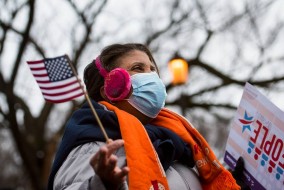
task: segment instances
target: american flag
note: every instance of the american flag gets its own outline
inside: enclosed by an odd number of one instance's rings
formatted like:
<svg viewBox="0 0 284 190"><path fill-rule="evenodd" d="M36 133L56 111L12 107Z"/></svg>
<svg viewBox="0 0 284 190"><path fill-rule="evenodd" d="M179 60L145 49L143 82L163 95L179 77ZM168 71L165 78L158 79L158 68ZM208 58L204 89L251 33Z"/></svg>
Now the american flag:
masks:
<svg viewBox="0 0 284 190"><path fill-rule="evenodd" d="M82 89L78 80L74 74L69 64L69 59L66 54L65 55L53 58L47 58L42 60L34 61L27 61L28 65L29 66L34 77L39 86L46 101L54 103L60 103L72 100L73 99L79 97L84 94Z"/></svg>

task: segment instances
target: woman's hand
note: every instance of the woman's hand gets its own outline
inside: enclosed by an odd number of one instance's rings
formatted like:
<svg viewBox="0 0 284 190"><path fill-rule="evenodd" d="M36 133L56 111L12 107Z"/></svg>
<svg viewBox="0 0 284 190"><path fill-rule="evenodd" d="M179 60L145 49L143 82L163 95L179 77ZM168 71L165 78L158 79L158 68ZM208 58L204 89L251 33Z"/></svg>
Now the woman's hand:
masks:
<svg viewBox="0 0 284 190"><path fill-rule="evenodd" d="M90 163L93 168L95 172L101 179L105 185L107 189L117 189L120 185L122 182L126 180L126 177L129 172L129 168L127 167L119 168L117 165L117 161L118 157L113 154L115 151L123 146L124 142L124 141L120 139L118 140L113 141L109 141L106 145L101 147L97 153L91 158Z"/></svg>
<svg viewBox="0 0 284 190"><path fill-rule="evenodd" d="M245 177L243 173L244 172L244 168L245 162L243 158L244 157L239 157L236 163L236 165L234 169L235 170L231 172L237 183L241 188L241 190L249 190L251 189L250 186L245 183L244 179Z"/></svg>

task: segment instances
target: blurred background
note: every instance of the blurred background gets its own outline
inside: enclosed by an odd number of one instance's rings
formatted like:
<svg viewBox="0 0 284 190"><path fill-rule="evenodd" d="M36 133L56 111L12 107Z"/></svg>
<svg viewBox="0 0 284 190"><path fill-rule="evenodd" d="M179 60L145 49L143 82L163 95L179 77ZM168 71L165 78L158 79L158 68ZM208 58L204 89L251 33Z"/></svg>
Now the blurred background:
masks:
<svg viewBox="0 0 284 190"><path fill-rule="evenodd" d="M76 67L81 78L83 74L84 67L94 59L100 52L102 48L113 43L139 42L147 45L152 51L160 69L161 77L167 87L168 96L166 102L167 107L182 114L189 119L211 144L218 157L222 160L230 127L230 122L233 118L241 98L245 82L249 82L281 109L284 110L284 11L284 2L280 0L241 0L235 1L217 0L165 0L161 1L145 0L47 0L0 0L0 189L29 189L36 190L45 189L53 157L64 130L64 126L72 111L80 107L84 99L80 98L70 102L59 104L46 103L25 61L38 60L68 54ZM168 63L175 56L183 57L189 69L184 82L174 82Z"/></svg>

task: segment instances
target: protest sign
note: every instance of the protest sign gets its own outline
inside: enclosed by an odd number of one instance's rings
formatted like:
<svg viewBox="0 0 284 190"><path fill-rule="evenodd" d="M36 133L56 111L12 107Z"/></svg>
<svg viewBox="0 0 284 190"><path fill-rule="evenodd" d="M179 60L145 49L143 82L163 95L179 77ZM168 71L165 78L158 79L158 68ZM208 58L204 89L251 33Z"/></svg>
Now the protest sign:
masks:
<svg viewBox="0 0 284 190"><path fill-rule="evenodd" d="M280 190L284 190L284 174L283 176L284 167L284 112L282 111L271 102L254 87L250 84L246 83L240 103L234 118L231 124L231 127L225 151L224 160L233 170L235 166L236 161L241 155L245 161L244 181L250 186L252 190L263 190L267 189Z"/></svg>

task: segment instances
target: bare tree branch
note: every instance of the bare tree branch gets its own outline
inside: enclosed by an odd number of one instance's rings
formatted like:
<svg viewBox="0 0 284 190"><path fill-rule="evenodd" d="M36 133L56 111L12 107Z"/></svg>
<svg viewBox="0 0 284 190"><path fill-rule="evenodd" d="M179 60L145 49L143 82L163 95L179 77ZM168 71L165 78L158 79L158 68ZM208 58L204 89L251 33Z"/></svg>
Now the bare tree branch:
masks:
<svg viewBox="0 0 284 190"><path fill-rule="evenodd" d="M73 61L74 65L76 66L80 57L81 56L83 51L87 46L90 41L90 36L92 32L92 27L95 23L96 20L95 17L100 14L105 6L107 1L105 0L101 3L99 7L89 20L91 20L90 23L89 23L84 15L84 11L80 12L76 6L72 1L68 0L68 1L74 10L77 14L82 20L84 25L85 30L85 35L76 51L75 50ZM88 7L87 8L88 10Z"/></svg>
<svg viewBox="0 0 284 190"><path fill-rule="evenodd" d="M7 120L9 121L9 127L12 133L19 152L26 168L29 172L30 178L31 176L31 181L33 181L32 186L33 184L34 189L40 189L44 188L42 183L41 185L40 174L38 170L37 165L35 165L36 161L35 152L33 152L33 148L31 147L27 141L25 136L23 135L19 129L19 126L17 122L16 114L16 110L14 106L14 96L12 91L9 91L7 98L8 105L9 107L9 111Z"/></svg>
<svg viewBox="0 0 284 190"><path fill-rule="evenodd" d="M225 74L224 74L219 70L218 70L211 66L199 60L195 59L191 60L187 60L187 61L190 67L191 66L197 66L202 68L206 70L211 74L214 75L222 80L224 84L229 83L243 84L243 82L232 78L228 76Z"/></svg>
<svg viewBox="0 0 284 190"><path fill-rule="evenodd" d="M247 2L246 8L247 12L246 10L249 19L250 25L255 36L258 44L259 49L260 47L261 53L262 54L263 54L264 48L260 33L259 28L257 22L257 18L254 17L256 17L255 12L252 12L249 7Z"/></svg>
<svg viewBox="0 0 284 190"><path fill-rule="evenodd" d="M190 12L183 13L181 17L178 19L174 19L173 16L174 13L178 7L179 3L179 0L175 1L171 10L171 19L167 26L160 30L155 32L146 38L145 45L150 46L151 43L160 36L164 34L173 27L175 27L177 26L188 18L190 14Z"/></svg>
<svg viewBox="0 0 284 190"><path fill-rule="evenodd" d="M3 91L5 90L7 85L4 79L2 72L0 70L0 88L1 92L5 92Z"/></svg>
<svg viewBox="0 0 284 190"><path fill-rule="evenodd" d="M197 52L196 58L199 59L199 58L207 44L208 44L212 36L213 32L209 30L207 30L207 37L200 47Z"/></svg>
<svg viewBox="0 0 284 190"><path fill-rule="evenodd" d="M225 84L223 83L218 84L220 85L215 85L215 86L203 89L197 92L190 95L191 97L195 97L205 93L214 91L224 87L228 85L229 85L229 83Z"/></svg>
<svg viewBox="0 0 284 190"><path fill-rule="evenodd" d="M272 46L278 38L277 37L281 34L281 30L283 30L284 26L284 21L281 21L277 23L276 24L270 31L271 32L268 32L269 35L265 43L265 46L268 47Z"/></svg>
<svg viewBox="0 0 284 190"><path fill-rule="evenodd" d="M242 12L244 13L241 13L237 15L235 15L228 19L230 20L226 21L218 30L215 31L221 32L227 30L234 25L239 22L245 17L247 16L247 12Z"/></svg>
<svg viewBox="0 0 284 190"><path fill-rule="evenodd" d="M206 13L206 12L201 4L199 0L195 0L195 2L197 9L199 12L201 16L202 21L204 22L205 28L206 30L210 30L209 26L208 26L209 24L208 19Z"/></svg>
<svg viewBox="0 0 284 190"><path fill-rule="evenodd" d="M1 107L0 108L0 114L5 118L7 118L7 114L3 111Z"/></svg>
<svg viewBox="0 0 284 190"><path fill-rule="evenodd" d="M27 45L29 41L30 30L31 30L32 25L34 17L35 5L35 0L28 0L29 4L28 3L30 9L29 14L28 21L24 32L22 37L22 41L20 44L17 54L17 58L16 58L14 66L10 80L11 85L13 85L18 72L18 69L24 52L25 48Z"/></svg>
<svg viewBox="0 0 284 190"><path fill-rule="evenodd" d="M32 37L32 36L29 35L28 37L29 43L31 43L35 48L39 54L43 57L45 57L44 48L39 45ZM24 36L24 33L19 31L15 29L10 25L3 22L2 23L0 19L0 25L2 28L6 28L14 32L20 36ZM1 52L0 50L0 54L1 56Z"/></svg>
<svg viewBox="0 0 284 190"><path fill-rule="evenodd" d="M187 98L187 101L185 102L183 102L183 106L187 108L188 109L193 108L191 107L206 109L204 110L209 110L209 109L214 107L230 109L235 110L236 108L237 107L230 104L217 104L205 102L193 102L190 96L184 95L183 95L186 100ZM168 106L173 105L180 105L180 99L170 102L167 102L167 104Z"/></svg>
<svg viewBox="0 0 284 190"><path fill-rule="evenodd" d="M197 96L204 93L214 91L216 90L232 84L234 84L242 86L247 82L248 82L254 85L264 87L268 87L272 84L276 82L282 81L284 80L284 76L280 77L275 77L270 79L264 80L253 81L251 80L239 80L231 78L229 75L224 74L218 70L203 62L196 59L192 60L187 60L189 66L197 66L206 70L211 74L215 76L221 80L222 81L220 84L213 87L203 89L193 94L191 94L191 97ZM175 86L171 84L170 84L166 86L167 91L168 90L170 90Z"/></svg>
<svg viewBox="0 0 284 190"><path fill-rule="evenodd" d="M1 57L4 47L4 45L5 43L8 30L8 26L7 28L4 24L3 26L1 19L0 21L0 25L2 29L3 35L1 39L0 40L0 55ZM0 60L0 66L1 64L1 58Z"/></svg>
<svg viewBox="0 0 284 190"><path fill-rule="evenodd" d="M3 30L3 36L1 40L0 41L0 46L1 44L0 51L0 55L1 55L3 50L7 34L9 29L11 29L10 24L4 24L4 23L0 18L0 25ZM18 7L14 9L15 10L11 12L11 25L12 23L12 22L16 16L20 11L20 10L26 6L28 2L25 2Z"/></svg>

